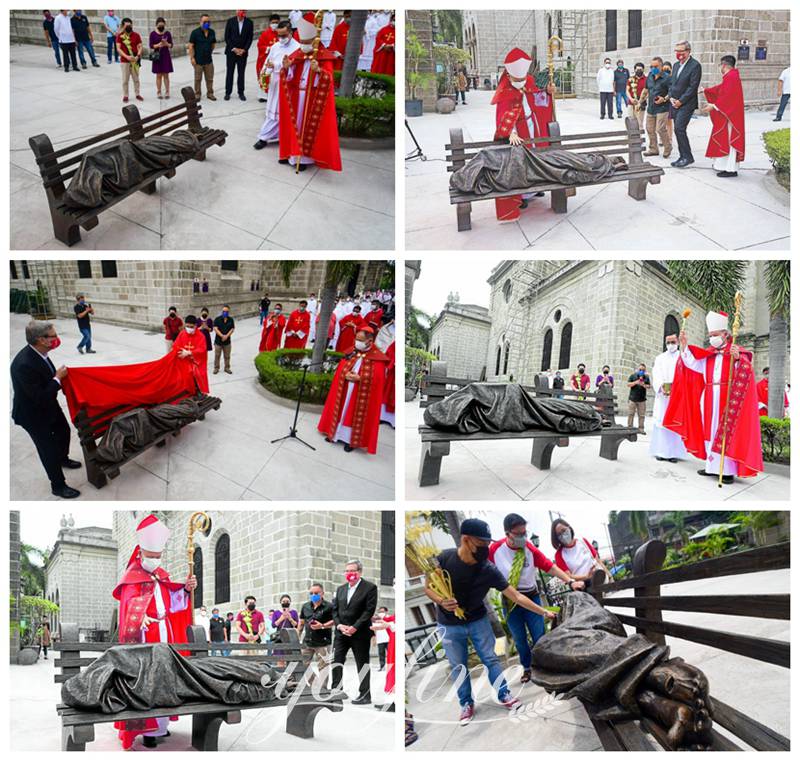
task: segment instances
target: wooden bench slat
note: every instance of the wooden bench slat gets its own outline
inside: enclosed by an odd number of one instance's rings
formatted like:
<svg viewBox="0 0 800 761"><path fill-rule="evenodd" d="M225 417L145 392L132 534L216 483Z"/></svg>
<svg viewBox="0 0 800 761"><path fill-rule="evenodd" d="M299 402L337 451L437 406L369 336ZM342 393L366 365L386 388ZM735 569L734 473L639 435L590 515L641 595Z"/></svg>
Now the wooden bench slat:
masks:
<svg viewBox="0 0 800 761"><path fill-rule="evenodd" d="M630 137L626 140L615 139L611 140L599 140L587 141L565 147L576 153L583 152L598 153L593 148L613 149L620 154L627 153L631 147L644 146L644 137ZM472 159L480 155L485 149L475 151L465 150L463 154L445 154L445 161L450 162ZM538 154L550 150L566 148L559 144L535 149ZM508 146L497 146L495 150L500 148Z"/></svg>
<svg viewBox="0 0 800 761"><path fill-rule="evenodd" d="M448 431L442 431L421 425L418 429L423 441L501 440L514 439L547 438L553 439L589 437L594 436L636 434L640 431L637 427L618 426L607 426L594 431L582 432L558 432L535 429L519 432L509 432L495 433L481 432L466 434Z"/></svg>
<svg viewBox="0 0 800 761"><path fill-rule="evenodd" d="M623 607L690 612L702 612L738 616L785 620L790 620L790 594L760 595L743 595L662 596L652 597L645 596L620 598L614 597L604 598L605 607Z"/></svg>
<svg viewBox="0 0 800 761"><path fill-rule="evenodd" d="M753 718L724 703L716 698L712 697L714 709L713 720L753 748L760 751L790 751L790 740L771 728L764 725Z"/></svg>
<svg viewBox="0 0 800 761"><path fill-rule="evenodd" d="M487 141L479 141L465 142L460 146L455 146L451 143L445 143L445 150L451 150L455 147L460 147L465 149L472 148L480 148L492 146L499 146L508 145L507 140L491 140ZM558 138L561 142L593 138L599 134L603 134L610 137L625 136L631 134L626 130L603 133L578 133L571 135L563 135ZM549 137L535 137L524 140L525 144L545 142L550 142L555 138Z"/></svg>

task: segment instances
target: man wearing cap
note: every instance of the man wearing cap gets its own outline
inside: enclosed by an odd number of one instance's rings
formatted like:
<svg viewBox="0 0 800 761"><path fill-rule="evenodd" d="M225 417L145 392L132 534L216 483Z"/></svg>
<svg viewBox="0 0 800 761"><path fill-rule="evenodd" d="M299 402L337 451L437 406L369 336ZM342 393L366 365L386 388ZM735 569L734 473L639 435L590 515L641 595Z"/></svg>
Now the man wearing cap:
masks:
<svg viewBox="0 0 800 761"><path fill-rule="evenodd" d="M527 521L520 515L513 513L506 516L503 523L505 538L493 542L489 549L489 559L507 580L509 585L537 605L542 605L537 582L537 568L559 578L573 590L582 590L585 583L573 579L570 575L558 567L527 539ZM508 603L507 598L503 598L503 604L507 614L507 624L516 645L523 671L521 683L529 683L532 660L531 648L545 632L544 621L542 616L518 605ZM531 645L528 640L528 632L531 638Z"/></svg>
<svg viewBox="0 0 800 761"><path fill-rule="evenodd" d="M653 427L650 454L658 461L669 461L674 463L681 459L686 459L687 453L681 437L675 432L664 427L663 422L667 406L669 402L677 365L680 357L677 335L672 334L665 337L666 350L656 357L653 364L652 377L652 387L655 391L655 398L653 408Z"/></svg>
<svg viewBox="0 0 800 761"><path fill-rule="evenodd" d="M112 593L119 602L119 643L125 644L185 642L187 626L191 625L190 592L198 586L194 575L189 575L185 582L173 582L161 565L162 555L171 531L152 513L140 522L136 530L137 542L122 578ZM129 751L137 734L143 735L143 745L148 748L156 748L157 738L167 736L168 717L114 722L124 749Z"/></svg>
<svg viewBox="0 0 800 761"><path fill-rule="evenodd" d="M460 527L460 542L458 548L444 550L437 558L440 567L450 575L454 598L441 598L426 585L425 593L437 606L437 618L442 644L451 667L451 677L456 685L461 711L459 721L463 727L474 718L475 710L468 663L468 648L470 643L487 670L489 681L496 691L498 701L510 711L515 712L522 706L521 702L511 695L495 651L495 638L487 613L485 597L491 588L497 589L511 602L532 612L553 619L554 615L522 594L509 584L505 576L489 559L490 546L492 539L488 524L482 520L471 518L463 521ZM459 607L463 612L463 619L455 614Z"/></svg>
<svg viewBox="0 0 800 761"><path fill-rule="evenodd" d="M513 48L504 60L504 69L492 100L496 107L496 123L495 140L507 139L512 146L520 145L533 138L549 136L549 122L554 121L553 110L554 86L549 84L545 92L538 88L532 75L528 73L533 61L521 48ZM495 199L497 219L501 221L516 220L520 215L520 209L527 207L527 201L522 195ZM536 148L537 144L531 144L530 148ZM547 144L539 143L538 147Z"/></svg>
<svg viewBox="0 0 800 761"><path fill-rule="evenodd" d="M675 378L663 425L680 435L687 451L707 463L697 473L702 476L719 477L723 437L725 449L722 483L732 484L735 476L748 477L757 475L763 468L757 393L751 354L734 345L728 326L728 314L710 311L706 317L710 348L690 346L683 330L679 337L681 357L676 367Z"/></svg>
<svg viewBox="0 0 800 761"><path fill-rule="evenodd" d="M386 366L390 359L374 346L375 330L368 326L360 326L355 333L354 351L339 361L317 429L325 435L326 441L333 443L343 441L345 452L358 448L365 448L371 455L376 453L381 411L386 375Z"/></svg>

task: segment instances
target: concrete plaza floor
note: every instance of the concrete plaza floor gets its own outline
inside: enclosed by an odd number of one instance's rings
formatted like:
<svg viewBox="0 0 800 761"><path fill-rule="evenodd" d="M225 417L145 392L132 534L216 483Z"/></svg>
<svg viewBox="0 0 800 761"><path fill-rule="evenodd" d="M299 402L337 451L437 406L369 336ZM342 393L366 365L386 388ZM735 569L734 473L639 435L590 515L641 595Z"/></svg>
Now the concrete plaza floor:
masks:
<svg viewBox="0 0 800 761"><path fill-rule="evenodd" d="M701 477L695 473L703 464L694 458L676 463L658 462L649 455L650 435L639 436L636 442L621 442L617 461L609 461L599 457L600 438L593 437L571 441L568 447L554 449L550 469L542 472L530 464L532 440L515 440L451 442L451 454L442 459L440 484L420 488L417 481L421 444L418 428L424 421L418 401L405 403L406 472L405 476L406 498L413 500L596 500L639 501L656 493L663 499L758 502L790 499L790 476L767 472L753 478L739 479L719 490L715 479ZM651 432L652 418L648 417L645 424L646 433ZM618 423L627 424L626 418L617 418Z"/></svg>
<svg viewBox="0 0 800 761"><path fill-rule="evenodd" d="M368 455L363 449L346 453L341 445L328 444L316 429L321 407L300 412L297 434L316 448L315 452L296 441L286 440L274 444L270 441L286 434L294 416L294 404L271 396L259 385L253 360L257 353L260 331L257 318L238 319L232 342L231 363L233 374L212 374L213 352L209 354L210 393L223 399L220 409L185 427L177 437L168 437L166 447L153 447L120 469L120 475L100 490L87 483L85 469L64 471L69 485L81 491L80 500L215 500L390 500L394 498L394 430L384 423L380 428L377 455ZM50 357L57 366L80 367L128 364L156 359L164 353L163 334L93 322L93 347L98 353L84 356L75 351L80 338L75 320L59 320L54 323L63 343ZM11 462L10 495L13 500L56 500L29 435L9 419ZM24 346L24 328L30 317L11 314L11 358ZM82 453L73 428L70 456L83 463ZM58 397L69 420L63 393Z"/></svg>
<svg viewBox="0 0 800 761"><path fill-rule="evenodd" d="M407 749L417 751L447 751L468 748L474 751L569 751L602 750L602 745L578 700L555 701L541 688L531 683L520 686L518 658L511 658L506 676L512 691L526 706L523 722L511 721L506 710L494 702L484 671L472 681L477 704L475 718L466 728L458 725L458 702L450 693L448 669L444 663L415 670L406 680L409 710L414 716L419 740ZM667 636L672 656L678 656L701 668L709 679L711 695L785 735L790 737L790 677L789 669ZM672 584L661 587L664 595L756 594L767 591L772 594L790 593L790 571L782 570ZM663 611L664 620L715 630L786 641L790 639L790 622L747 617ZM609 600L609 607L616 612L627 613L629 608L614 609ZM730 737L726 730L718 726L719 732ZM631 596L628 590L620 595Z"/></svg>
<svg viewBox="0 0 800 761"><path fill-rule="evenodd" d="M696 163L686 169L674 169L668 164L677 157L677 147L670 158L649 157L645 159L666 170L660 184L647 186L647 200L638 202L627 196L627 183L621 182L578 189L575 197L568 199L568 214L552 213L549 196L532 199L517 221L500 224L496 219L493 201L473 202L471 231L457 232L455 206L450 205L444 148L451 128L462 127L465 141L492 140L495 124L495 107L490 104L492 91L469 91L466 106L459 105L452 115L428 114L407 120L428 160L406 161L406 244L408 249L509 250L722 250L789 250L790 222L789 195L774 179L761 138L762 132L790 126L789 110L781 123L773 123L774 112L746 112L746 156L737 179L717 178L705 154L711 120L704 116L693 119L688 131ZM624 121L600 121L597 97L557 101L557 115L563 135L623 130ZM406 132L406 154L414 149L410 135Z"/></svg>
<svg viewBox="0 0 800 761"><path fill-rule="evenodd" d="M343 712L319 711L314 726L314 738L301 739L285 733L286 708L256 709L241 709L241 724L222 724L219 733L219 751L274 751L276 747L286 747L293 754L303 750L329 754L330 750L386 752L392 750L394 741L394 713L377 710L374 706L390 703L393 697L384 693L385 673L377 671L377 665L373 665L371 678L373 705L355 706L345 701ZM10 746L13 751L58 751L61 746L61 725L55 706L61 702L60 685L53 682L55 671L52 664L57 652L51 651L49 660L29 666L10 665L10 683L14 684L13 698L10 702ZM191 716L185 716L169 724L170 737L158 744L158 751L191 751ZM87 751L113 752L122 750L112 723L95 725L96 739L87 745ZM357 672L349 657L344 669L343 689L353 698L357 693ZM133 750L148 752L137 739ZM372 655L373 664L377 663L376 653Z"/></svg>
<svg viewBox="0 0 800 761"><path fill-rule="evenodd" d="M299 175L286 165L278 165L277 145L256 152L252 147L264 119L265 105L260 103L253 62L248 61L246 103L234 93L230 101L224 101L225 59L220 45L214 57L216 102L207 100L203 85L202 124L227 131L228 137L224 146L209 148L205 162L190 161L179 167L173 179L160 178L156 195L137 193L100 215L98 228L82 233L82 241L71 249L149 250L168 249L234 250L329 249L394 249L394 189L395 185L394 150L378 149L376 143L363 140L363 148L342 147L343 172L333 172L312 168ZM14 45L11 50L10 93L11 132L10 143L11 249L66 249L53 235L45 191L28 139L35 134L47 133L56 149L124 125L120 66L107 64L104 47L96 69L90 65L77 76L56 68L53 51L42 46ZM193 84L193 73L187 56L175 57L170 100L158 100L150 62L144 61L141 73L143 103L134 100L131 88L131 101L144 117L183 102L181 87Z"/></svg>

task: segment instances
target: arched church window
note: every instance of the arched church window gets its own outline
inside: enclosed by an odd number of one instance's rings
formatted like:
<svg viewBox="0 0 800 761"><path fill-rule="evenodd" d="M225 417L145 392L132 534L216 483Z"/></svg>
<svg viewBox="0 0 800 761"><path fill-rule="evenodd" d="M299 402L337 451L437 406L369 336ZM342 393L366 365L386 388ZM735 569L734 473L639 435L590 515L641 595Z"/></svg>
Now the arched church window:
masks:
<svg viewBox="0 0 800 761"><path fill-rule="evenodd" d="M506 342L505 347L503 369L503 374L507 376L508 370L509 359L510 349L510 343Z"/></svg>
<svg viewBox="0 0 800 761"><path fill-rule="evenodd" d="M559 323L561 319L562 315L561 309L557 309L554 314L554 321L555 323Z"/></svg>
<svg viewBox="0 0 800 761"><path fill-rule="evenodd" d="M507 279L503 287L503 293L506 303L508 303L511 297L513 289L513 285L510 279Z"/></svg>
<svg viewBox="0 0 800 761"><path fill-rule="evenodd" d="M569 368L571 359L571 349L573 326L571 322L566 322L562 328L561 334L559 356L559 363L558 368L561 369Z"/></svg>
<svg viewBox="0 0 800 761"><path fill-rule="evenodd" d="M552 356L553 334L552 329L548 328L544 336L541 366L541 371L545 372L550 369Z"/></svg>
<svg viewBox="0 0 800 761"><path fill-rule="evenodd" d="M215 579L214 600L215 604L226 602L230 600L230 538L228 534L224 534L218 538L215 548Z"/></svg>
<svg viewBox="0 0 800 761"><path fill-rule="evenodd" d="M496 355L496 365L495 374L496 376L500 374L501 359L502 351L502 346L498 345Z"/></svg>

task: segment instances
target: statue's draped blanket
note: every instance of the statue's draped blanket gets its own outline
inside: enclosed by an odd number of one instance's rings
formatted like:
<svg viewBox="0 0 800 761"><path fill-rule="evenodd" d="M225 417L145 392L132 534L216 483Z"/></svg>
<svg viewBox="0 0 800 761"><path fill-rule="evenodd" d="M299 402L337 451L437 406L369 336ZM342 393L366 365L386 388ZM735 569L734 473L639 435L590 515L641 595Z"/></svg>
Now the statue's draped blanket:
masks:
<svg viewBox="0 0 800 761"><path fill-rule="evenodd" d="M429 405L424 412L424 423L432 428L467 434L482 432L492 433L519 432L536 429L565 433L577 433L598 430L602 427L602 418L599 412L588 403L561 399L535 397L518 384L488 383L472 383L453 393L444 399Z"/></svg>

